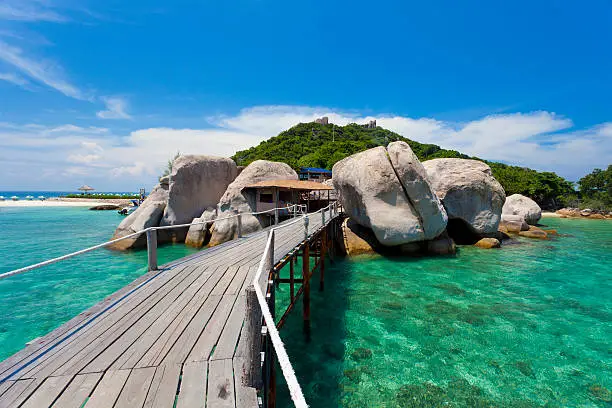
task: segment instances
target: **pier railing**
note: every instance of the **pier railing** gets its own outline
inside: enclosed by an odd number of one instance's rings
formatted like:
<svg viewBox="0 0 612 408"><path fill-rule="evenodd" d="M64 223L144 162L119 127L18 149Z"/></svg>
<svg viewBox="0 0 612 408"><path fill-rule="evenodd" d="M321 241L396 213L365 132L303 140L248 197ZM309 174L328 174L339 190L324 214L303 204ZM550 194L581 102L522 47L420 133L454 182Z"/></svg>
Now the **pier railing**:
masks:
<svg viewBox="0 0 612 408"><path fill-rule="evenodd" d="M309 230L310 220L321 216L321 224L319 228L322 229L339 214L338 202L333 202L326 207L295 220L270 229L266 246L264 250L255 276L252 283L253 287L248 287L247 291L254 289L264 322L261 332L264 337L262 346L263 352L261 356L261 366L264 372L264 377L269 376L273 366L272 351L276 355L295 407L300 408L308 407L301 388L294 371L276 325L274 309L275 300L274 291L275 283L273 279L269 279L269 274L273 274L275 263L275 257L274 252L276 231L301 222L304 227L304 245L308 245L309 236L317 232ZM264 390L263 395L264 399L268 397L266 377L263 386ZM265 407L269 405L265 401L262 405ZM258 363L254 357L252 363ZM262 288L266 289L265 295Z"/></svg>
<svg viewBox="0 0 612 408"><path fill-rule="evenodd" d="M305 205L294 204L284 207L280 207L260 212L244 213L240 213L236 212L232 215L227 216L208 221L201 221L183 224L163 226L151 227L126 235L122 237L54 258L38 263L14 270L0 274L0 280L59 262L112 245L119 242L146 234L147 241L148 261L148 270L158 270L157 257L157 231L178 228L187 228L193 225L198 225L211 224L215 222L236 218L238 219L237 228L237 238L242 237L242 216L247 215L261 215L267 213L273 213L277 225L281 211L286 211L291 215L295 217L305 213Z"/></svg>

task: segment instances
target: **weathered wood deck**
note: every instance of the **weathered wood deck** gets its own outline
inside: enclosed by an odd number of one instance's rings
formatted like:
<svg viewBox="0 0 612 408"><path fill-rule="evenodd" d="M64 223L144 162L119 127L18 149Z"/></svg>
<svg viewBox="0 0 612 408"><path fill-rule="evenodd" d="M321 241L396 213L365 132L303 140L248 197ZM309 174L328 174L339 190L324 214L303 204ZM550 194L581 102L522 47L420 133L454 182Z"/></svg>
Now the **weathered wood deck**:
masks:
<svg viewBox="0 0 612 408"><path fill-rule="evenodd" d="M0 364L0 407L173 407L176 401L176 407L257 407L257 397L254 389L243 387L240 380L240 372L245 354L239 346L245 313L245 288L253 282L268 235L264 230L204 251L167 265L162 270L150 272L14 355ZM298 222L276 231L275 262L279 260L304 240L304 224ZM314 232L321 227L321 216L310 217L309 231Z"/></svg>

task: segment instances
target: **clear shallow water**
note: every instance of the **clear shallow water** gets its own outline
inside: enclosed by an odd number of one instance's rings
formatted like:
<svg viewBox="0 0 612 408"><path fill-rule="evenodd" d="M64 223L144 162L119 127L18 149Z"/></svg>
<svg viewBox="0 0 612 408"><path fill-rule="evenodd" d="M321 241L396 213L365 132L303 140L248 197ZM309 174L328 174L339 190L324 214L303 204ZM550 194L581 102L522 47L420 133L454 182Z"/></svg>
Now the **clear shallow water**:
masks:
<svg viewBox="0 0 612 408"><path fill-rule="evenodd" d="M315 407L611 407L612 394L612 221L545 219L546 224L558 229L565 236L549 241L520 240L520 245L505 246L502 250L485 250L464 246L456 257L409 259L362 258L338 261L327 268L325 292L312 291L312 338L306 342L302 331L301 308L296 308L281 332L309 404ZM285 386L279 386L280 407L290 406ZM282 284L278 302L286 301L288 288Z"/></svg>
<svg viewBox="0 0 612 408"><path fill-rule="evenodd" d="M0 281L0 361L24 347L25 343L47 333L135 279L146 272L146 250L123 253L102 249L69 260L5 279ZM122 218L116 211L90 211L85 207L29 208L5 207L0 209L0 273L5 272L75 251L107 241ZM197 251L182 245L162 246L158 252L160 265Z"/></svg>

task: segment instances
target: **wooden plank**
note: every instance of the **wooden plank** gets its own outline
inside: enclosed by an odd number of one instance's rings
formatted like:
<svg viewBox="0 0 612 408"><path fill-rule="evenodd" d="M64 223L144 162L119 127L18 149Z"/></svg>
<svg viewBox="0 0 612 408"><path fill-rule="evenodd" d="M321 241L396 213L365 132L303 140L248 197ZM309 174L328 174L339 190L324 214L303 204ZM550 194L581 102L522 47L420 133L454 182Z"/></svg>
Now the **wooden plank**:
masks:
<svg viewBox="0 0 612 408"><path fill-rule="evenodd" d="M174 331L179 324L181 315L190 311L191 304L198 301L198 296L203 287L213 274L212 270L204 270L200 275L196 281L185 290L169 308L165 310L159 318L143 333L141 337L130 346L112 365L110 369L129 368L134 367L153 346L161 344L160 338L165 331ZM149 361L139 365L142 367L151 365Z"/></svg>
<svg viewBox="0 0 612 408"><path fill-rule="evenodd" d="M13 384L14 386L15 381L6 381L2 383L0 383L0 396L4 394Z"/></svg>
<svg viewBox="0 0 612 408"><path fill-rule="evenodd" d="M209 321L222 297L220 296L209 296L200 309L190 322L190 323L170 349L163 361L165 363L183 363L200 334L207 323Z"/></svg>
<svg viewBox="0 0 612 408"><path fill-rule="evenodd" d="M255 388L247 387L242 384L242 367L245 362L243 357L238 357L233 359L234 380L235 390L236 407L258 407L258 403L257 392Z"/></svg>
<svg viewBox="0 0 612 408"><path fill-rule="evenodd" d="M85 408L104 408L113 407L123 388L131 370L108 370L85 405Z"/></svg>
<svg viewBox="0 0 612 408"><path fill-rule="evenodd" d="M54 408L81 408L102 377L103 373L93 373L89 374L82 374L75 376L73 380L63 392L53 405Z"/></svg>
<svg viewBox="0 0 612 408"><path fill-rule="evenodd" d="M201 361L197 362L186 363L183 368L183 372L181 384L177 402L176 408L204 408L206 401L207 369L207 361Z"/></svg>
<svg viewBox="0 0 612 408"><path fill-rule="evenodd" d="M98 372L106 370L123 351L132 344L139 335L175 300L196 277L192 272L188 277L175 286L167 293L160 292L156 297L147 299L143 310L139 313L130 313L129 318L123 319L120 323L100 334L88 344L84 344L80 350L63 365L54 372L58 374L66 374L84 372ZM106 353L105 358L97 358L104 353Z"/></svg>
<svg viewBox="0 0 612 408"><path fill-rule="evenodd" d="M235 396L232 359L226 359L222 360L217 360L209 362L207 401L206 408L234 408L236 403Z"/></svg>
<svg viewBox="0 0 612 408"><path fill-rule="evenodd" d="M132 370L114 407L117 408L142 408L143 406L156 371L156 367L146 367Z"/></svg>
<svg viewBox="0 0 612 408"><path fill-rule="evenodd" d="M227 321L232 308L234 304L235 297L232 295L224 295L220 301L218 306L193 346L187 358L188 361L207 361Z"/></svg>
<svg viewBox="0 0 612 408"><path fill-rule="evenodd" d="M164 408L173 407L177 394L179 381L181 373L181 366L176 364L175 364L157 366L150 388L143 406L143 408Z"/></svg>
<svg viewBox="0 0 612 408"><path fill-rule="evenodd" d="M225 272L211 293L213 295L223 295L226 291L231 282L236 274L238 267L237 265L232 265L227 267Z"/></svg>
<svg viewBox="0 0 612 408"><path fill-rule="evenodd" d="M39 379L26 379L15 381L14 383L0 398L0 408L17 407L26 400L29 396L33 394L43 381Z"/></svg>
<svg viewBox="0 0 612 408"><path fill-rule="evenodd" d="M72 379L74 376L61 376L57 377L48 377L42 384L26 401L22 406L22 408L34 408L49 407L64 390Z"/></svg>
<svg viewBox="0 0 612 408"><path fill-rule="evenodd" d="M142 289L126 303L121 305L118 309L111 309L108 314L104 316L94 323L86 327L56 348L37 360L35 364L20 373L20 377L25 375L43 377L50 375L54 370L69 360L84 347L97 347L102 340L102 333L107 329L115 327L122 321L134 315L138 315L165 293L165 290L178 284L185 277L177 276L177 279L173 279L169 282L171 286L165 286L165 279L160 280L158 285L153 285ZM156 289L153 293L148 293L152 289Z"/></svg>

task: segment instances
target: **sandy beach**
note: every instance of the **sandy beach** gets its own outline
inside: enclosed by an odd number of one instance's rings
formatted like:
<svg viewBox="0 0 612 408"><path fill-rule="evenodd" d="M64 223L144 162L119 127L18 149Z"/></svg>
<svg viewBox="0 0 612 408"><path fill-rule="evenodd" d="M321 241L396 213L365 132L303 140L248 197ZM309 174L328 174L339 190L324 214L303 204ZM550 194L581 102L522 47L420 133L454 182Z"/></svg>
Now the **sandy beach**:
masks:
<svg viewBox="0 0 612 408"><path fill-rule="evenodd" d="M561 215L554 212L542 212L542 217L555 218L560 218L561 216Z"/></svg>
<svg viewBox="0 0 612 408"><path fill-rule="evenodd" d="M117 199L99 200L75 198L50 198L44 201L38 200L22 200L14 201L10 200L0 201L0 207L78 207L91 207L95 206L113 204L124 206L130 205L131 201L127 199Z"/></svg>

